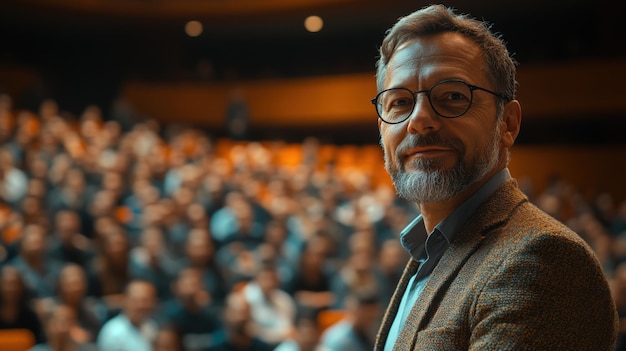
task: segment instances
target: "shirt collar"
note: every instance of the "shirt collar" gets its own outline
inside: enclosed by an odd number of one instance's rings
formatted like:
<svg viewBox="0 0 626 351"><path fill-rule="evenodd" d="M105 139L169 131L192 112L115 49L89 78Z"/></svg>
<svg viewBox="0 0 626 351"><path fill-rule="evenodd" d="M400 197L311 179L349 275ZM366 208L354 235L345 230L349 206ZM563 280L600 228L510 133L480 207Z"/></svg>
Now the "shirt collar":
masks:
<svg viewBox="0 0 626 351"><path fill-rule="evenodd" d="M434 230L438 230L446 240L448 244L452 243L460 231L463 225L481 204L499 187L507 180L512 177L506 167L493 176L447 217L443 221L436 225ZM423 219L421 213L415 218L400 232L400 241L402 246L409 252L413 254L418 247L424 245L429 233L427 233L423 224Z"/></svg>

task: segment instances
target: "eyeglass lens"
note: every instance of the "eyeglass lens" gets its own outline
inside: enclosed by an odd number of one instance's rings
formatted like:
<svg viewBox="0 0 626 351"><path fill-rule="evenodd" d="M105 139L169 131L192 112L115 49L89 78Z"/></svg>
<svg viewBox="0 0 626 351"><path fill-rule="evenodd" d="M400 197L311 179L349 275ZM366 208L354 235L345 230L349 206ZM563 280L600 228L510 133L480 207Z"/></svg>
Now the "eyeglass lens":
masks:
<svg viewBox="0 0 626 351"><path fill-rule="evenodd" d="M450 118L459 116L468 111L472 101L472 92L468 85L462 82L452 81L448 81L439 83L432 87L430 91L423 91L427 96L434 111L441 116ZM392 88L381 93L378 97L376 106L378 114L385 122L392 123L398 123L407 119L413 111L415 104L415 94L409 90L404 88Z"/></svg>

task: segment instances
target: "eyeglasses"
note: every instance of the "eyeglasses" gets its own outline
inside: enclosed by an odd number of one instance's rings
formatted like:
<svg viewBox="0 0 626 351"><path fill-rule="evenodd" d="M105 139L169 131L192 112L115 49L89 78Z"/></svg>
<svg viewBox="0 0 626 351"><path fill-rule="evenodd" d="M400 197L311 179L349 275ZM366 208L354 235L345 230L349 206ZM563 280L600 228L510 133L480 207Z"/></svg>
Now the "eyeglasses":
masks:
<svg viewBox="0 0 626 351"><path fill-rule="evenodd" d="M421 93L425 93L434 112L438 115L445 118L454 118L462 116L470 109L473 99L473 92L476 90L481 90L508 101L513 99L484 88L469 84L460 80L443 80L433 85L430 89L417 91L413 92L405 88L393 88L380 91L371 102L375 105L377 113L381 120L389 124L396 124L401 123L408 119L412 113L416 104L417 94Z"/></svg>

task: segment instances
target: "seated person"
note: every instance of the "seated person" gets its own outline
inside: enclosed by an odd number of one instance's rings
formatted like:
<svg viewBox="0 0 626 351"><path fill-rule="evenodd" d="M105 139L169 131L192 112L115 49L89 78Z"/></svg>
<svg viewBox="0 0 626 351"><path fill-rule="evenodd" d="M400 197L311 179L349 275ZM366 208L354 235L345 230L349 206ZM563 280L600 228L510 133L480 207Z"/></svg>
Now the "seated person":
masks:
<svg viewBox="0 0 626 351"><path fill-rule="evenodd" d="M314 236L308 240L300 258L294 279L286 284L286 291L294 296L298 305L321 309L327 308L333 305L336 299L331 289L331 283L333 275L327 259L327 241L325 237L321 236Z"/></svg>
<svg viewBox="0 0 626 351"><path fill-rule="evenodd" d="M45 337L42 326L38 316L32 308L29 301L28 294L21 276L18 270L14 266L4 265L0 271L0 329L26 329L33 333L36 343L41 343L45 342Z"/></svg>
<svg viewBox="0 0 626 351"><path fill-rule="evenodd" d="M88 295L102 300L106 305L109 310L109 315L114 315L122 309L125 302L124 289L128 285L130 280L129 259L129 244L127 235L119 225L111 225L101 234L98 239L100 241L98 253L86 268L88 283Z"/></svg>
<svg viewBox="0 0 626 351"><path fill-rule="evenodd" d="M165 326L160 328L156 336L153 347L153 351L191 351L194 349L188 348L184 348L182 335L177 327L171 326Z"/></svg>
<svg viewBox="0 0 626 351"><path fill-rule="evenodd" d="M124 306L122 312L105 323L102 328L97 338L97 345L100 351L151 351L153 342L156 336L158 328L152 317L157 304L157 294L156 289L153 284L147 281L139 280L132 280L125 289L125 297Z"/></svg>
<svg viewBox="0 0 626 351"><path fill-rule="evenodd" d="M345 350L360 351L369 351L373 349L377 330L381 315L381 309L378 292L375 290L353 290L347 295L345 303L346 317L337 323L328 328L322 335L322 345L332 351L341 351Z"/></svg>
<svg viewBox="0 0 626 351"><path fill-rule="evenodd" d="M272 351L274 347L258 338L256 328L253 322L249 304L247 302L244 295L240 292L233 292L227 296L225 307L223 314L223 327L217 334L208 350L209 351Z"/></svg>
<svg viewBox="0 0 626 351"><path fill-rule="evenodd" d="M323 347L320 343L321 336L320 325L318 321L318 312L316 309L300 307L297 312L294 331L287 339L279 344L273 351L329 351L327 348Z"/></svg>
<svg viewBox="0 0 626 351"><path fill-rule="evenodd" d="M134 279L140 279L147 280L153 283L157 289L159 300L165 300L171 297L170 291L171 279L177 268L174 259L168 251L163 237L163 233L161 229L154 227L148 227L143 230L140 237L139 245L132 249L129 258L129 274Z"/></svg>
<svg viewBox="0 0 626 351"><path fill-rule="evenodd" d="M78 326L75 312L71 307L63 305L57 305L52 312L47 318L45 325L47 339L47 343L38 344L29 351L97 351L96 345L89 342L80 341L80 330L77 339L76 333Z"/></svg>
<svg viewBox="0 0 626 351"><path fill-rule="evenodd" d="M56 292L56 284L58 276L63 264L59 260L46 257L47 237L44 227L38 224L29 224L24 229L23 235L19 243L19 255L9 262L18 269L27 288L33 295L36 299L46 298L54 296Z"/></svg>
<svg viewBox="0 0 626 351"><path fill-rule="evenodd" d="M296 312L296 305L294 299L288 294L279 288L279 279L277 271L274 265L270 263L265 263L259 268L253 281L247 283L243 290L246 299L250 306L251 310L252 318L259 329L259 337L263 340L270 344L275 345L285 340L293 331Z"/></svg>
<svg viewBox="0 0 626 351"><path fill-rule="evenodd" d="M51 313L59 304L72 309L77 322L73 329L73 334L78 342L94 342L99 331L106 318L108 312L106 306L99 300L93 297L87 297L87 280L85 272L81 266L72 263L65 266L61 271L58 284L58 295L54 298L45 302L48 308Z"/></svg>
<svg viewBox="0 0 626 351"><path fill-rule="evenodd" d="M50 243L48 251L49 256L63 262L69 262L84 266L93 257L93 251L90 240L80 233L81 227L80 216L76 211L66 210L62 210L55 214L54 219L54 231Z"/></svg>
<svg viewBox="0 0 626 351"><path fill-rule="evenodd" d="M218 304L223 301L225 295L224 280L222 274L221 267L216 263L215 256L215 246L207 229L194 228L189 232L185 246L185 255L179 263L179 269L192 268L199 270L202 276L203 286L210 293L214 303Z"/></svg>
<svg viewBox="0 0 626 351"><path fill-rule="evenodd" d="M166 302L163 307L159 319L163 324L172 325L177 328L183 339L183 344L186 350L205 350L209 345L214 333L221 327L220 315L217 306L213 303L211 295L204 286L202 279L201 271L194 268L182 269L173 287L173 292L174 298Z"/></svg>

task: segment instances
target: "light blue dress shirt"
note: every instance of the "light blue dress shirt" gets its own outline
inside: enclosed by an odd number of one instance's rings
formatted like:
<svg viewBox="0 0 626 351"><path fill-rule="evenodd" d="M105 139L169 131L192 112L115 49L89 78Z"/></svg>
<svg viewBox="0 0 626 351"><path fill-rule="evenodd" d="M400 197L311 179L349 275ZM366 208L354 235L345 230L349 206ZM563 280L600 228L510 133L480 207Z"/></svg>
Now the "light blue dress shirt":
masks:
<svg viewBox="0 0 626 351"><path fill-rule="evenodd" d="M494 175L469 198L433 229L432 233L427 234L421 214L405 227L401 233L400 238L401 244L411 255L413 259L420 263L416 274L411 278L404 294L385 343L384 351L391 351L408 315L420 296L434 269L446 250L455 239L464 224L480 205L493 194L495 190L511 177L509 171L505 168Z"/></svg>
<svg viewBox="0 0 626 351"><path fill-rule="evenodd" d="M134 326L124 313L120 313L104 324L97 338L97 346L100 351L152 351L152 343L156 336L158 327L156 323L150 320L144 321L140 327Z"/></svg>

